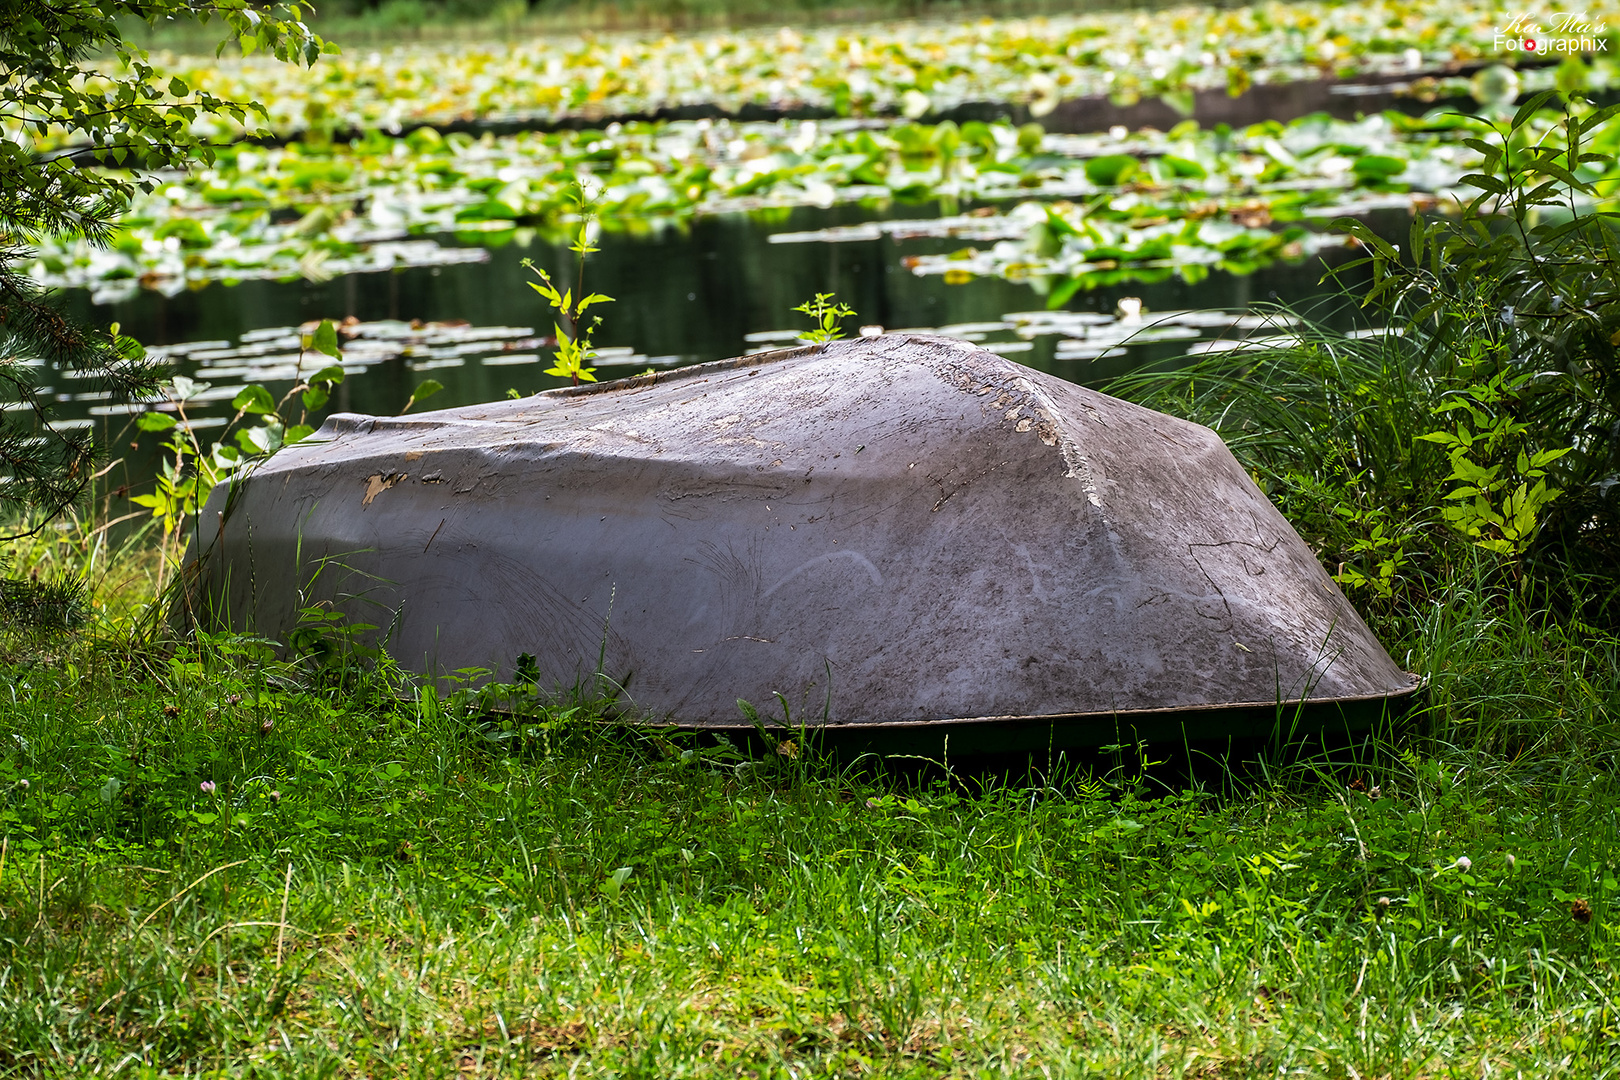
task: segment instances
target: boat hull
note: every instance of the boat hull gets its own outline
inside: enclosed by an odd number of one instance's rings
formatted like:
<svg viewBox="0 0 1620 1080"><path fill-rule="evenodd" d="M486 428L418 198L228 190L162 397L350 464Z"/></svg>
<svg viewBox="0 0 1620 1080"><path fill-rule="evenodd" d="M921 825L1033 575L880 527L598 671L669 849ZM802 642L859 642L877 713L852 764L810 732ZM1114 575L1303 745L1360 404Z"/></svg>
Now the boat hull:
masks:
<svg viewBox="0 0 1620 1080"><path fill-rule="evenodd" d="M749 727L738 700L797 726L1059 723L1065 743L1115 742L1120 718L1177 715L1187 737L1222 736L1220 710L1302 702L1380 702L1410 693L1414 681L1391 660L1310 551L1211 431L1036 372L962 341L893 335L756 356L511 401L397 418L334 416L316 435L212 493L201 517L207 539L192 549L190 606L204 624L252 630L286 643L311 609L338 610L360 623L407 669L438 678L474 668L506 681L526 654L546 689L615 689L640 719L703 728Z"/></svg>

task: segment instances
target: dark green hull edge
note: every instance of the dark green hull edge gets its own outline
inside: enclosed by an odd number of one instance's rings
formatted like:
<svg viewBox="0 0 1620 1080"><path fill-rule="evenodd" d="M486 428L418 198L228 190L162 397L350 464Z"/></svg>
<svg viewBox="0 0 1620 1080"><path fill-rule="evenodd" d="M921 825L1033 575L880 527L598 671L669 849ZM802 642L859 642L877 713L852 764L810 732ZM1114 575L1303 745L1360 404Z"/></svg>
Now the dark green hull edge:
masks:
<svg viewBox="0 0 1620 1080"><path fill-rule="evenodd" d="M861 754L939 759L1003 755L1035 755L1065 751L1095 751L1108 747L1144 744L1155 747L1205 746L1230 742L1294 744L1307 741L1340 742L1404 720L1421 702L1423 686L1415 685L1405 693L1389 696L1203 708L1039 717L984 718L886 724L811 725L801 728L704 725L682 729L754 740L763 732L777 740L792 739L839 757Z"/></svg>

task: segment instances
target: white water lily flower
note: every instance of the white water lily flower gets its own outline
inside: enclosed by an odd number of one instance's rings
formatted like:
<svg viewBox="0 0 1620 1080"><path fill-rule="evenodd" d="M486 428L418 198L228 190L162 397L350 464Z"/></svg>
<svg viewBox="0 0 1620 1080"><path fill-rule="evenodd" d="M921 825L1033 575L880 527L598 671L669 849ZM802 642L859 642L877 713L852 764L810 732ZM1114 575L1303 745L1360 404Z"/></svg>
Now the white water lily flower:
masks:
<svg viewBox="0 0 1620 1080"><path fill-rule="evenodd" d="M1049 75L1043 72L1038 72L1031 76L1028 83L1032 96L1028 106L1031 117L1039 118L1051 114L1057 107L1060 100L1056 81Z"/></svg>
<svg viewBox="0 0 1620 1080"><path fill-rule="evenodd" d="M1338 154L1334 154L1322 159L1316 166L1318 174L1328 178L1335 178L1345 175L1351 168L1353 161L1349 158Z"/></svg>
<svg viewBox="0 0 1620 1080"><path fill-rule="evenodd" d="M813 120L807 120L800 123L797 134L788 141L788 146L794 153L805 154L815 145L818 131L818 124Z"/></svg>

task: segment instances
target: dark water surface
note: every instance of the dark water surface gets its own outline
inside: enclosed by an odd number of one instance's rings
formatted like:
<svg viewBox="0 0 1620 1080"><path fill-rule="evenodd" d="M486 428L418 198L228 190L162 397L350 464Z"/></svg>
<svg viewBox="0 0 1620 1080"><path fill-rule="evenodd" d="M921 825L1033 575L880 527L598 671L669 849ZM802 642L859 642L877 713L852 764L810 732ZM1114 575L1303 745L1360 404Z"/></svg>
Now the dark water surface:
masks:
<svg viewBox="0 0 1620 1080"><path fill-rule="evenodd" d="M634 351L597 371L604 380L659 366L723 359L761 347L790 344L784 332L810 324L791 309L819 292L832 292L858 312L844 324L851 335L864 323L900 330L999 322L1010 313L1043 311L1047 299L1035 286L987 277L949 286L941 276L917 277L902 265L902 256L955 250L960 239L878 239L839 243L769 243L769 234L859 223L879 217L936 217L935 207L906 207L877 212L859 205L697 219L689 227L635 235L605 231L585 270L585 287L617 298L598 308L604 319L595 344ZM237 343L242 334L323 319L464 321L476 327L506 326L550 333L551 313L530 287L524 257L550 268L561 284L574 282L576 267L567 249L535 240L492 248L486 262L345 276L326 282L255 282L212 286L170 297L147 291L116 305L94 305L82 291L64 297L73 315L100 326L115 321L150 348L202 341ZM333 410L393 415L404 406L414 387L429 377L445 385L428 408L468 404L563 384L544 373L550 354L539 362L513 365L456 360L424 364L397 357L352 372L331 403ZM1247 277L1216 272L1195 286L1176 278L1077 292L1063 308L1112 314L1123 297L1140 298L1148 323L1160 312L1193 309L1241 310L1266 301L1302 305L1337 290L1321 280L1329 263L1320 258L1274 265ZM129 411L64 378L57 378L58 415L71 424L90 425L127 460L112 477L137 486L152 476L157 439L134 433ZM1060 358L1061 334L1047 334L1007 349L1012 359L1080 383L1098 385L1145 362L1179 356L1190 344L1185 339L1128 344L1115 355L1096 360ZM188 408L188 415L218 428L231 413L228 397ZM179 355L176 372L209 379L206 367ZM1347 277L1352 294L1362 288L1359 269ZM278 394L292 383L271 378L268 384ZM784 331L773 343L756 339L767 331ZM1347 253L1334 250L1326 258L1343 264ZM1354 305L1340 304L1336 322ZM311 370L326 361L312 356Z"/></svg>
<svg viewBox="0 0 1620 1080"><path fill-rule="evenodd" d="M691 363L739 355L752 346L747 334L809 327L809 321L790 309L819 292L831 292L858 311L845 328L874 323L896 330L998 320L1008 313L1043 309L1046 298L1031 285L987 277L951 286L938 276L917 277L900 264L902 256L961 248L961 240L882 239L839 243L771 244L769 234L853 224L883 216L932 217L933 209L912 207L881 216L854 205L823 210L809 207L760 217L739 215L696 220L689 228L636 236L606 231L585 269L585 286L616 297L616 303L599 307L604 319L597 346L626 346L663 363ZM242 333L325 318L462 320L477 326L523 326L549 332L551 313L527 284L534 276L519 264L526 257L551 270L561 284L573 283L577 267L567 250L538 242L493 248L488 262L345 276L325 283L252 281L166 297L150 291L116 304L94 305L81 290L66 294L66 305L76 317L103 326L114 320L149 347L199 341L236 340ZM1176 278L1157 283L1128 283L1075 294L1063 307L1112 313L1121 297L1140 297L1149 321L1153 312L1188 309L1244 309L1257 302L1301 303L1336 291L1332 283L1322 284L1325 263L1314 258L1295 264L1279 263L1246 277L1217 272L1195 286ZM350 409L397 412L415 383L404 362L372 370L351 389ZM1053 339L1040 340L1020 361L1082 383L1103 382L1147 357L1135 349L1126 364L1052 361ZM434 407L470 403L504 393L515 368L501 368L493 381L471 367L433 375L447 386ZM539 374L537 365L517 388L531 391L561 382Z"/></svg>

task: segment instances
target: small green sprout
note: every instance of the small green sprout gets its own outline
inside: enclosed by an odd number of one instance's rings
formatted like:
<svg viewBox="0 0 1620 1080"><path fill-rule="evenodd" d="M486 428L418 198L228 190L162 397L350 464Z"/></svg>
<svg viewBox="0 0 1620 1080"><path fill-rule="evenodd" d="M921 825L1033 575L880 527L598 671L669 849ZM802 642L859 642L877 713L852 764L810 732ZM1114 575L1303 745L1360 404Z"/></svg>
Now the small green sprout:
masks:
<svg viewBox="0 0 1620 1080"><path fill-rule="evenodd" d="M578 255L577 281L579 300L575 301L575 289L569 288L559 292L548 273L528 259L522 261L523 266L533 271L541 280L528 285L542 296L561 318L553 326L557 343L556 362L545 374L570 378L574 386L583 381L596 382L595 369L588 362L596 356L591 340L592 335L602 322L600 316L593 316L589 325L583 325L584 313L594 304L613 301L612 297L597 293L586 294L583 285L585 260L588 255L599 250L590 240L591 206L583 188L575 191L575 204L580 217L579 231L569 249ZM571 331L564 330L563 323L567 323Z"/></svg>
<svg viewBox="0 0 1620 1080"><path fill-rule="evenodd" d="M840 339L844 336L840 321L855 314L855 310L847 305L834 302L836 293L819 293L811 300L791 309L809 316L818 324L816 328L801 335L801 339L812 344L823 344Z"/></svg>

